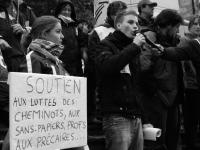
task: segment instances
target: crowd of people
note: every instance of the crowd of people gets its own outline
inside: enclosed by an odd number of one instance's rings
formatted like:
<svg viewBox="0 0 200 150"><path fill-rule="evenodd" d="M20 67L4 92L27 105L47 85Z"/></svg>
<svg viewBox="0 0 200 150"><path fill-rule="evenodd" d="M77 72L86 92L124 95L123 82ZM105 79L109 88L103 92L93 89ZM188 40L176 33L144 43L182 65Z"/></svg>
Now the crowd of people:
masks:
<svg viewBox="0 0 200 150"><path fill-rule="evenodd" d="M178 143L180 140L180 127L184 127L185 137L182 141L185 146L185 150L195 150L197 135L199 131L200 116L199 110L200 104L199 100L200 96L200 16L196 15L192 16L188 26L188 31L183 38L178 34L180 25L183 24L183 19L179 13L175 10L169 9L164 9L153 19L154 9L158 4L147 0L141 0L138 4L138 15L135 11L128 9L127 4L121 1L115 1L109 4L107 10L107 17L104 24L98 26L90 31L87 20L77 20L74 4L69 0L64 0L60 1L55 8L55 13L44 16L36 17L31 8L22 0L0 0L0 113L8 116L1 119L1 123L8 127L9 123L9 85L7 84L8 72L20 72L74 76L87 77L87 89L88 127L92 124L97 124L102 125L105 137L106 149L111 150L177 150ZM155 141L146 141L143 137L143 129L150 127L160 128L163 134ZM3 150L9 150L9 131L4 139ZM102 115L97 117L97 104Z"/></svg>

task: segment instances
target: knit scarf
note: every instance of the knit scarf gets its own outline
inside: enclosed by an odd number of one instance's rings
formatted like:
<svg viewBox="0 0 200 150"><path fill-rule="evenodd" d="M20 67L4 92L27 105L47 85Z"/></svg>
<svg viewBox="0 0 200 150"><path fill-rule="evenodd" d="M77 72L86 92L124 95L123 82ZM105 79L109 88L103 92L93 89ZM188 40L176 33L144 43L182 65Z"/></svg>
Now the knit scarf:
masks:
<svg viewBox="0 0 200 150"><path fill-rule="evenodd" d="M65 24L74 23L76 22L72 19L72 18L64 16L65 15L59 15L58 18L62 20Z"/></svg>
<svg viewBox="0 0 200 150"><path fill-rule="evenodd" d="M61 54L63 50L64 46L60 45L58 45L50 41L45 40L41 39L36 39L32 41L28 48L28 52L31 51L35 51L43 55L47 58L56 63L57 64L62 63L62 61L58 59Z"/></svg>

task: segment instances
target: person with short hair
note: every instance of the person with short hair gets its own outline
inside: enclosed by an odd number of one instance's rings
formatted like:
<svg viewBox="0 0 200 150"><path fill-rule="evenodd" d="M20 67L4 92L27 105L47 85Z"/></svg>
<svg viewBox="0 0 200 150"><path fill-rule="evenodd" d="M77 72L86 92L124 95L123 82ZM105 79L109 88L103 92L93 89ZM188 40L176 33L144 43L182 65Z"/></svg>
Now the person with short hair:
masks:
<svg viewBox="0 0 200 150"><path fill-rule="evenodd" d="M143 118L142 109L140 103L137 98L136 85L135 83L137 79L136 75L137 73L137 65L133 62L137 61L137 57L141 52L140 46L145 43L145 37L141 34L136 34L139 29L138 25L138 21L136 12L132 11L125 10L117 14L114 25L116 30L99 43L96 49L97 54L96 57L96 61L97 77L99 81L99 90L101 97L101 110L103 114L103 129L105 133L106 141L106 148L109 150L143 150L143 127L151 126L151 124L146 124L142 126L141 118ZM147 123L144 119L143 123Z"/></svg>
<svg viewBox="0 0 200 150"><path fill-rule="evenodd" d="M141 28L141 30L154 30L152 29L154 21L153 15L154 11L154 7L158 6L157 5L157 3L156 2L152 2L149 0L143 0L139 1L139 2L137 6L138 8L138 13L139 13L138 17L138 21Z"/></svg>
<svg viewBox="0 0 200 150"><path fill-rule="evenodd" d="M96 113L97 115L97 98L101 99L100 98L101 96L99 95L98 90L96 76L95 58L96 56L96 47L100 42L101 41L111 33L112 33L115 31L114 24L114 20L116 16L117 13L121 11L126 9L127 7L126 3L125 3L121 1L115 1L111 3L109 3L107 10L107 17L105 23L102 24L94 28L94 30L89 34L88 41L88 49L87 53L88 57L88 60L85 67L85 74L87 78L88 92L88 122L93 124L94 123L101 123L98 119Z"/></svg>

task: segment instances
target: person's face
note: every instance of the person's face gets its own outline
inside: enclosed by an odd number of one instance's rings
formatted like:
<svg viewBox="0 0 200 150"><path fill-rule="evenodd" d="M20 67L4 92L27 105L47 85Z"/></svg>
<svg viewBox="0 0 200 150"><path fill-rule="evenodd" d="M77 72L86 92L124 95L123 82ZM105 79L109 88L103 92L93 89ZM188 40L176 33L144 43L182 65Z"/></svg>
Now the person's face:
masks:
<svg viewBox="0 0 200 150"><path fill-rule="evenodd" d="M194 21L193 25L191 26L189 30L190 32L190 33L198 35L200 35L200 22L199 18L196 18Z"/></svg>
<svg viewBox="0 0 200 150"><path fill-rule="evenodd" d="M152 17L154 12L154 7L151 5L144 5L146 6L142 8L142 13L146 14L147 16Z"/></svg>
<svg viewBox="0 0 200 150"><path fill-rule="evenodd" d="M126 36L133 39L135 37L136 33L138 30L138 20L136 16L131 14L129 15L124 16L123 20L122 21L122 22L117 23L117 29L124 33Z"/></svg>
<svg viewBox="0 0 200 150"><path fill-rule="evenodd" d="M70 5L66 5L66 7L65 5L61 11L61 14L67 17L71 17L72 9Z"/></svg>
<svg viewBox="0 0 200 150"><path fill-rule="evenodd" d="M53 29L48 32L44 33L44 39L52 42L59 45L62 43L62 40L64 37L62 33L62 28L60 23L57 23Z"/></svg>
<svg viewBox="0 0 200 150"><path fill-rule="evenodd" d="M162 34L160 34L168 39L171 39L172 40L176 38L178 36L180 24L176 24L178 25L172 26L170 25L162 29L161 30L161 31Z"/></svg>

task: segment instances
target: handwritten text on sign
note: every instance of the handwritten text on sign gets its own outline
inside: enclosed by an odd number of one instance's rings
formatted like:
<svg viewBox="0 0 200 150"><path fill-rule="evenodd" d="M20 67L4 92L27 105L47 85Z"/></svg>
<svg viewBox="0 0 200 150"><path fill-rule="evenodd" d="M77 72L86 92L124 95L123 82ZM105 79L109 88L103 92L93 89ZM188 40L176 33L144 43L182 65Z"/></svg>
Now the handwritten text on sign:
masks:
<svg viewBox="0 0 200 150"><path fill-rule="evenodd" d="M59 76L38 74L16 73L9 73L10 95L10 132L11 150L46 150L46 149L50 150L83 146L83 145L87 145L87 135L86 92L86 79L84 78L67 76Z"/></svg>

